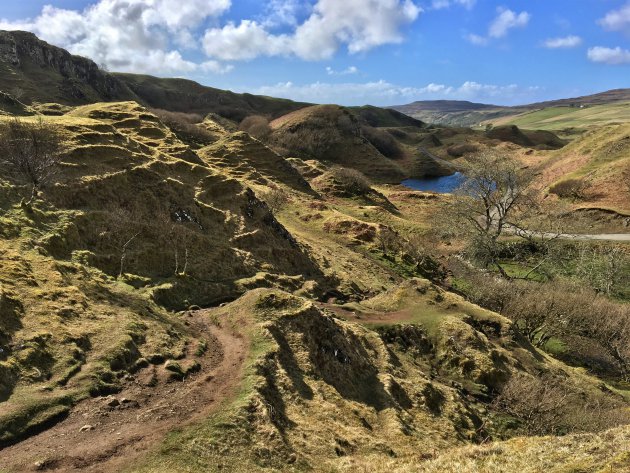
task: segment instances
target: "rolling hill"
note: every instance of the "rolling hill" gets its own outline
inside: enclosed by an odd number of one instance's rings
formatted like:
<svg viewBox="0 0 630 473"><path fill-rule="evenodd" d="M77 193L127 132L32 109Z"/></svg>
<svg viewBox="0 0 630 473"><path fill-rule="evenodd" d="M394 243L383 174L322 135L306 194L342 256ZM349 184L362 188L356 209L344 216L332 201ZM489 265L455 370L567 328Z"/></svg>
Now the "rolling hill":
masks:
<svg viewBox="0 0 630 473"><path fill-rule="evenodd" d="M0 156L0 471L122 471L138 473L233 472L581 471L627 471L630 391L615 373L601 377L587 365L570 365L542 350L523 324L465 299L466 289L503 286L510 295L542 283L498 280L488 268L477 268L480 284L466 278L475 268L458 253L459 242L445 242L432 231L437 221L453 225L444 210L452 197L386 185L407 176L451 173L458 159L487 149L528 158L546 187L566 178L593 178L593 187L622 186L621 173L628 169L629 125L608 125L566 145L552 133L497 126L487 131L424 124L399 112L376 108L305 104L220 91L188 81L109 73L25 33L0 34L0 95L2 137L9 136L6 126L46 126L63 146L38 198L29 203L31 185L4 154ZM611 333L610 345L588 344L589 356L602 365L627 366L626 325L602 325L600 340ZM264 114L267 134L257 138L239 129L235 122L249 114ZM356 193L339 175L339 166L361 170L370 176ZM545 312L544 299L513 307L521 316ZM621 304L603 306L601 320L621 321ZM499 293L495 307L512 300ZM605 202L628 195L605 193ZM23 133L11 146L29 141Z"/></svg>
<svg viewBox="0 0 630 473"><path fill-rule="evenodd" d="M616 121L623 122L630 121L630 89L618 89L587 96L549 101L511 107L473 103L465 101L420 101L405 105L390 107L396 110L429 123L456 126L517 125L522 128L548 130L557 132L573 128L583 129Z"/></svg>

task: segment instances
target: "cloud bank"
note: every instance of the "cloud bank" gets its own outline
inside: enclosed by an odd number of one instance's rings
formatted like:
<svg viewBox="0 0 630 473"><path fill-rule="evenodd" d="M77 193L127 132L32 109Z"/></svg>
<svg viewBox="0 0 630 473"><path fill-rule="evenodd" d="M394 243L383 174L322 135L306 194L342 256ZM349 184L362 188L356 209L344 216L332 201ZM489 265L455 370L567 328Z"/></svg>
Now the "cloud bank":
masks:
<svg viewBox="0 0 630 473"><path fill-rule="evenodd" d="M281 97L301 101L320 103L337 103L345 105L362 105L366 104L381 105L390 105L407 103L417 100L426 100L447 98L454 100L470 100L487 102L514 103L526 102L540 92L540 87L522 87L515 84L503 85L483 84L468 80L459 86L431 83L423 87L407 87L381 80L365 83L349 82L340 84L334 83L317 82L309 84L299 85L292 82L285 82L253 89L247 91L253 93Z"/></svg>
<svg viewBox="0 0 630 473"><path fill-rule="evenodd" d="M416 20L423 10L411 0L318 0L314 5L302 0L273 0L267 5L264 17L257 19L244 19L237 23L222 19L232 6L232 0L100 0L81 11L46 6L36 18L20 21L0 20L0 29L32 31L43 39L77 54L89 57L113 70L168 74L200 71L221 73L231 70L230 62L250 60L262 56L293 56L306 60L327 60L343 47L351 54L364 52L382 45L403 42L404 28ZM206 57L202 60L192 60L185 58L191 50ZM297 19L299 12L308 12L301 24ZM275 32L279 27L283 33Z"/></svg>

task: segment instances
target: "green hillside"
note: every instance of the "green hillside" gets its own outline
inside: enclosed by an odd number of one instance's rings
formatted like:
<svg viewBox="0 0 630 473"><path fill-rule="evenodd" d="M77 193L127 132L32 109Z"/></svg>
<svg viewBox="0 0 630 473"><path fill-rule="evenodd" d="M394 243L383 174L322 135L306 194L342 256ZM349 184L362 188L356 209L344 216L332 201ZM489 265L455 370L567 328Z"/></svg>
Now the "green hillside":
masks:
<svg viewBox="0 0 630 473"><path fill-rule="evenodd" d="M496 120L486 120L482 125L490 124L495 125L516 125L521 128L553 131L568 134L573 132L610 124L630 122L630 102L617 102L609 104L579 107L570 107L566 106L556 107L551 107L501 118Z"/></svg>

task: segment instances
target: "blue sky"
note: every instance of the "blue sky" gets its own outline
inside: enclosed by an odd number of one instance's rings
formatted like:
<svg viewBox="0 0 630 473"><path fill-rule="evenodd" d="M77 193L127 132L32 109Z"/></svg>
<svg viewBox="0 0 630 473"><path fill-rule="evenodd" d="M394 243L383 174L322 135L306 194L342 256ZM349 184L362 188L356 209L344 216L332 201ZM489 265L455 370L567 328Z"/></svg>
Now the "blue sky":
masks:
<svg viewBox="0 0 630 473"><path fill-rule="evenodd" d="M242 92L259 93L321 103L392 105L430 99L461 99L501 104L515 104L588 94L613 88L630 87L630 0L265 0L33 0L26 2L2 2L0 9L0 29L27 29L50 42L90 58L112 70L191 78L210 86Z"/></svg>

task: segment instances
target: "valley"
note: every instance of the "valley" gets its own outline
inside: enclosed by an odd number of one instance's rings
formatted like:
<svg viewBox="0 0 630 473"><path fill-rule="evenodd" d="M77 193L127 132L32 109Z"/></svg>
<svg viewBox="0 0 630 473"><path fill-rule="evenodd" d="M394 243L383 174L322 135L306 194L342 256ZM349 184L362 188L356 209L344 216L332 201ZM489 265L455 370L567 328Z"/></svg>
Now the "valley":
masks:
<svg viewBox="0 0 630 473"><path fill-rule="evenodd" d="M630 429L630 122L627 90L518 108L447 102L391 108L321 105L213 89L189 80L110 72L24 32L1 31L0 44L0 473L71 471L161 473L210 471L249 472L578 472L630 471L627 446Z"/></svg>

